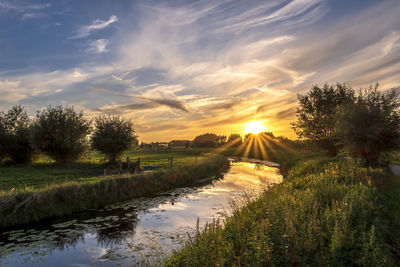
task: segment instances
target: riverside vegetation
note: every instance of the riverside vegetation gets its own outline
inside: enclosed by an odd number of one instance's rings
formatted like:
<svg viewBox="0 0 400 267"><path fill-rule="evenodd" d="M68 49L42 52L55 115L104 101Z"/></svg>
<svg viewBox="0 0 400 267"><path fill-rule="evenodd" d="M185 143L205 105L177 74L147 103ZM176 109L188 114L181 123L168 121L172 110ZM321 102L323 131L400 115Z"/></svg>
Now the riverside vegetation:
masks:
<svg viewBox="0 0 400 267"><path fill-rule="evenodd" d="M320 158L300 163L291 169L284 182L269 189L258 200L250 200L243 208L235 210L232 216L224 222L211 223L189 240L182 250L174 253L166 262L166 266L286 266L290 265L337 266L359 265L368 266L391 266L396 264L400 256L400 209L399 205L400 185L399 177L395 177L387 169L362 167L359 163L337 158Z"/></svg>
<svg viewBox="0 0 400 267"><path fill-rule="evenodd" d="M193 164L171 169L163 169L147 174L140 174L124 177L119 177L103 179L81 183L72 181L47 187L43 187L36 189L27 188L6 193L0 194L0 227L5 227L29 223L53 216L63 216L71 214L75 212L101 208L108 204L124 201L135 197L148 196L177 187L193 185L200 180L208 178L218 178L218 176L229 168L229 162L225 157L217 156L213 156L197 165Z"/></svg>

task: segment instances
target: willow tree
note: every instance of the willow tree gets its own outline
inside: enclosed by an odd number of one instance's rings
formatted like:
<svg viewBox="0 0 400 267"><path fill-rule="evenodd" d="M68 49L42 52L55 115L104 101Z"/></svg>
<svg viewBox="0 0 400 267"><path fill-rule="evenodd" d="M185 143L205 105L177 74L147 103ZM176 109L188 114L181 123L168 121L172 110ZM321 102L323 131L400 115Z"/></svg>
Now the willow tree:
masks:
<svg viewBox="0 0 400 267"><path fill-rule="evenodd" d="M135 144L137 144L137 138L133 126L133 122L130 120L126 120L120 117L116 116L101 116L96 118L95 117L94 130L90 142L93 149L97 150L106 155L110 163L115 163L118 158L122 153L130 148Z"/></svg>

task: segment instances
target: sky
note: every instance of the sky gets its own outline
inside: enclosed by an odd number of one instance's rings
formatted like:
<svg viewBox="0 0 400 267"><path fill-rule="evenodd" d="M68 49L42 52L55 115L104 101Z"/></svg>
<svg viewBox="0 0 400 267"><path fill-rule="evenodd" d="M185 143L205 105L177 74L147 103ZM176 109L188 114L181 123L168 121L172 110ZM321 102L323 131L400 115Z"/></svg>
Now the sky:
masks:
<svg viewBox="0 0 400 267"><path fill-rule="evenodd" d="M378 82L384 90L400 86L400 1L337 0L195 1L121 1L95 0L20 1L0 0L0 111L5 111L17 104L23 105L31 116L43 108L56 105L73 106L78 111L83 110L88 119L101 115L117 115L134 120L136 132L141 141L166 141L174 139L191 139L202 133L211 132L219 134L244 133L246 123L254 120L261 121L267 130L291 138L296 138L289 123L296 118L297 94L303 94L315 84L346 83L355 89L367 87Z"/></svg>

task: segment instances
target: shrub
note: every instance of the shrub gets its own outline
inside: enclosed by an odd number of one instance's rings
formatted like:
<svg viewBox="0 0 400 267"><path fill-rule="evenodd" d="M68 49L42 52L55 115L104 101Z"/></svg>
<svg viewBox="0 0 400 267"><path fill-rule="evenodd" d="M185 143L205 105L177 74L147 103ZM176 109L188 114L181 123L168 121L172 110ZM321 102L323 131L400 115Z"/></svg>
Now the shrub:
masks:
<svg viewBox="0 0 400 267"><path fill-rule="evenodd" d="M337 146L338 140L335 129L335 125L337 121L339 108L344 104L353 102L355 97L354 94L354 90L344 84L329 85L325 84L322 88L315 85L306 95L298 95L299 105L297 109L297 120L292 125L299 138L311 141L319 147L328 152L329 155L336 155L338 148Z"/></svg>
<svg viewBox="0 0 400 267"><path fill-rule="evenodd" d="M378 163L382 153L396 150L400 148L400 114L399 109L400 105L399 98L399 94L393 90L384 94L378 90L378 84L373 88L361 92L354 103L350 103L343 108L338 120L337 133L341 137L346 148L354 155L360 157L369 165L373 165Z"/></svg>
<svg viewBox="0 0 400 267"><path fill-rule="evenodd" d="M197 148L206 147L216 147L219 139L217 135L213 133L207 133L195 137L193 141L193 147L199 147Z"/></svg>
<svg viewBox="0 0 400 267"><path fill-rule="evenodd" d="M32 142L36 148L54 159L58 162L70 162L76 160L83 152L86 146L86 137L90 129L90 123L83 116L82 112L76 113L72 107L67 107L65 108L60 105L55 107L49 107L37 113L32 129Z"/></svg>
<svg viewBox="0 0 400 267"><path fill-rule="evenodd" d="M129 149L133 144L137 144L137 138L134 133L133 124L131 120L125 120L119 117L101 116L95 119L95 129L91 138L91 147L96 150L100 151L106 155L111 163L115 163L117 159L124 151Z"/></svg>
<svg viewBox="0 0 400 267"><path fill-rule="evenodd" d="M32 146L30 144L30 126L31 122L26 112L22 106L14 106L6 113L0 114L0 158L10 157L13 162L18 163L26 163L31 161L33 150Z"/></svg>

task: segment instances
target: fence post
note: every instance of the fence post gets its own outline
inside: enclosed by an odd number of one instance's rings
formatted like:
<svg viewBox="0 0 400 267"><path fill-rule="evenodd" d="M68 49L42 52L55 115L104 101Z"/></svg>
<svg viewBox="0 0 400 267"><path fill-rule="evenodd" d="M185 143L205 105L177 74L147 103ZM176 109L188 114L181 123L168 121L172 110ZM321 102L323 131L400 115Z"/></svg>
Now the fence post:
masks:
<svg viewBox="0 0 400 267"><path fill-rule="evenodd" d="M106 180L106 168L104 168L104 177Z"/></svg>
<svg viewBox="0 0 400 267"><path fill-rule="evenodd" d="M128 156L126 159L127 167L127 171L130 172L130 160Z"/></svg>
<svg viewBox="0 0 400 267"><path fill-rule="evenodd" d="M122 166L122 160L119 160L119 174L122 174L123 169Z"/></svg>
<svg viewBox="0 0 400 267"><path fill-rule="evenodd" d="M173 157L170 157L170 168L174 167L173 166Z"/></svg>
<svg viewBox="0 0 400 267"><path fill-rule="evenodd" d="M137 168L135 171L135 172L139 172L141 168L140 169L141 161L140 157L138 157Z"/></svg>
<svg viewBox="0 0 400 267"><path fill-rule="evenodd" d="M195 165L197 165L197 156L195 156Z"/></svg>

